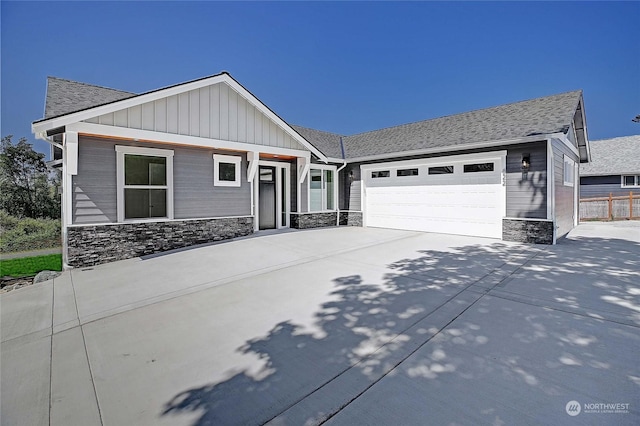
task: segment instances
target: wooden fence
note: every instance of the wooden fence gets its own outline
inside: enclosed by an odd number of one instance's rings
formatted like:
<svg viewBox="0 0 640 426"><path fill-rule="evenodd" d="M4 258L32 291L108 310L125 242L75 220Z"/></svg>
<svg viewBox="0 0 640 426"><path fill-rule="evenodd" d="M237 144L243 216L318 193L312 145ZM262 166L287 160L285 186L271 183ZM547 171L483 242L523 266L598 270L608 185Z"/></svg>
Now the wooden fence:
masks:
<svg viewBox="0 0 640 426"><path fill-rule="evenodd" d="M608 197L590 198L580 199L580 220L619 220L640 219L640 194L635 194L629 191L629 195L621 196L614 196L610 193Z"/></svg>

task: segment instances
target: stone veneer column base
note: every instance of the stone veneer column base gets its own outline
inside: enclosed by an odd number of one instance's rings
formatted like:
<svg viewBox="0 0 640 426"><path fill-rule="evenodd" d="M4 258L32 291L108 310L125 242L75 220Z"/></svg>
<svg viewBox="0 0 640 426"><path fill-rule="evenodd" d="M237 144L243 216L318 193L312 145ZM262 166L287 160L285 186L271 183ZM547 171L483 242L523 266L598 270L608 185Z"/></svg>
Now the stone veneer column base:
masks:
<svg viewBox="0 0 640 426"><path fill-rule="evenodd" d="M553 230L554 224L552 220L532 219L518 219L504 218L502 222L503 240L508 241L542 244L553 244Z"/></svg>
<svg viewBox="0 0 640 426"><path fill-rule="evenodd" d="M337 226L337 212L313 212L309 213L290 213L290 227L298 229L306 229L322 227Z"/></svg>
<svg viewBox="0 0 640 426"><path fill-rule="evenodd" d="M185 220L176 220L157 222L72 226L67 229L68 265L74 267L82 267L89 266L146 255L189 246L245 236L253 233L253 217L239 217Z"/></svg>
<svg viewBox="0 0 640 426"><path fill-rule="evenodd" d="M363 227L363 213L360 211L339 211L339 226L354 226Z"/></svg>

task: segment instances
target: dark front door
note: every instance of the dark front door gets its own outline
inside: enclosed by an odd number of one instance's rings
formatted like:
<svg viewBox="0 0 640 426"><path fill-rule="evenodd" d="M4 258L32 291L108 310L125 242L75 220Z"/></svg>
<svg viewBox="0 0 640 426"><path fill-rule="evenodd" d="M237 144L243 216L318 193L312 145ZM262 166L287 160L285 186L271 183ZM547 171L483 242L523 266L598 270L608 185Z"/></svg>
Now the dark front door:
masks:
<svg viewBox="0 0 640 426"><path fill-rule="evenodd" d="M259 171L259 229L276 229L276 167L260 166Z"/></svg>

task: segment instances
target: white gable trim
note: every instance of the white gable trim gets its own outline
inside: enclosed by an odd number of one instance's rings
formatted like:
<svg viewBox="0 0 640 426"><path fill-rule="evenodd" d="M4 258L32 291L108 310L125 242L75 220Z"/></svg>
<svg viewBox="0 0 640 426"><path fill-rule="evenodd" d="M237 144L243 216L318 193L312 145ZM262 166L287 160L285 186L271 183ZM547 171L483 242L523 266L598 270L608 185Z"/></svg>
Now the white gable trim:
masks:
<svg viewBox="0 0 640 426"><path fill-rule="evenodd" d="M246 89L228 74L224 73L218 75L178 85L125 99L74 113L32 124L32 132L38 134L54 128L65 126L99 116L157 100L204 87L220 83L224 83L233 89L257 109L280 127L295 140L314 154L323 162L328 162L327 157L318 150Z"/></svg>
<svg viewBox="0 0 640 426"><path fill-rule="evenodd" d="M91 135L109 138L109 137L143 141L212 148L245 152L254 152L258 146L260 152L268 154L301 157L309 158L311 154L307 151L285 148L265 146L259 146L253 144L190 136L145 130L118 127L112 126L81 122L66 126L66 131L74 131L80 134Z"/></svg>

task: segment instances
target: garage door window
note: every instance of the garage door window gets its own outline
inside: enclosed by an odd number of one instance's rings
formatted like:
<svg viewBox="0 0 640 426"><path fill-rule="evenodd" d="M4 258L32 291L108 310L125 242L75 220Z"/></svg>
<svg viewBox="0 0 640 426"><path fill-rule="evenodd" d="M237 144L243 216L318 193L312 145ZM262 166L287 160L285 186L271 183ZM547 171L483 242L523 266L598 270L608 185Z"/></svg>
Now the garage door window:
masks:
<svg viewBox="0 0 640 426"><path fill-rule="evenodd" d="M390 177L390 171L388 170L384 171L372 171L371 173L371 177L374 178L385 178Z"/></svg>
<svg viewBox="0 0 640 426"><path fill-rule="evenodd" d="M454 166L437 166L435 167L429 167L428 170L428 174L430 175L449 174L453 174L454 172Z"/></svg>
<svg viewBox="0 0 640 426"><path fill-rule="evenodd" d="M418 168L411 168L409 169L398 169L397 171L397 175L398 177L409 176L417 176L419 175Z"/></svg>
<svg viewBox="0 0 640 426"><path fill-rule="evenodd" d="M494 171L494 165L493 161L488 163L484 163L466 164L464 166L464 173L487 172Z"/></svg>

